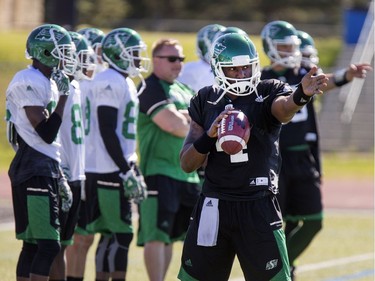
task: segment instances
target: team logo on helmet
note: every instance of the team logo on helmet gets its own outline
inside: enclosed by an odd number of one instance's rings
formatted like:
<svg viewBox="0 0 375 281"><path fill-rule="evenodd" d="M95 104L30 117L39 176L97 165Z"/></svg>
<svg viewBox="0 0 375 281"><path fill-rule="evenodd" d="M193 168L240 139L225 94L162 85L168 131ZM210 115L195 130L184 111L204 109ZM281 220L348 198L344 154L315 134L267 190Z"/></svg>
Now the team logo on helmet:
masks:
<svg viewBox="0 0 375 281"><path fill-rule="evenodd" d="M119 43L121 43L125 46L127 42L131 36L131 34L125 33L118 33L111 36L106 40L105 41L103 47L108 48L115 46Z"/></svg>
<svg viewBox="0 0 375 281"><path fill-rule="evenodd" d="M99 37L98 34L90 30L86 31L85 35L86 37L89 41L89 42L93 42Z"/></svg>
<svg viewBox="0 0 375 281"><path fill-rule="evenodd" d="M56 42L58 42L59 41L66 35L53 28L44 28L40 30L40 31L35 37L35 39L42 41L54 41L55 38Z"/></svg>
<svg viewBox="0 0 375 281"><path fill-rule="evenodd" d="M221 43L223 42L217 42L215 45L213 52L213 56L217 57L224 51L225 51L227 47L226 46Z"/></svg>
<svg viewBox="0 0 375 281"><path fill-rule="evenodd" d="M268 29L268 36L275 37L281 30L282 29L278 26L272 25L274 26L270 26Z"/></svg>

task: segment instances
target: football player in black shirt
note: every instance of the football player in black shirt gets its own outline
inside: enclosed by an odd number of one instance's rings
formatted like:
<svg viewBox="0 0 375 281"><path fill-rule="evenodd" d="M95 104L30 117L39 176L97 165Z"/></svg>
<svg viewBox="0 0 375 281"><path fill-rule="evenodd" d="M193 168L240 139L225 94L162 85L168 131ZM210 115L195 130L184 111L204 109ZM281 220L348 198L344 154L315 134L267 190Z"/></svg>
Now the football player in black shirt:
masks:
<svg viewBox="0 0 375 281"><path fill-rule="evenodd" d="M293 280L296 259L308 246L322 228L323 210L320 186L321 182L321 172L319 144L319 138L314 103L310 102L295 114L290 123L283 125L280 136L280 150L282 158L282 163L279 180L280 193L278 197L285 223L285 230L290 266ZM261 34L264 51L271 61L271 65L266 67L262 71L261 79L277 79L287 83L293 88L297 87L306 73L310 71L313 66L319 62L316 49L312 38L305 32L297 31L293 25L284 21L272 21L264 27ZM371 70L370 64L353 64L346 68L326 75L330 79L322 90L326 91L343 85L356 78L365 78L367 70ZM319 68L317 73L323 72Z"/></svg>
<svg viewBox="0 0 375 281"><path fill-rule="evenodd" d="M219 37L213 45L211 63L217 84L203 88L192 98L189 109L191 120L190 128L180 155L182 168L187 172L195 171L207 160L205 176L201 195L195 207L184 245L178 279L183 280L198 280L213 281L228 280L234 259L237 254L246 280L290 280L289 266L280 210L276 197L278 190L278 178L280 159L278 140L282 124L290 121L296 112L305 106L315 94L322 94L321 89L327 85L327 77L323 74L312 76L318 70L315 66L303 78L299 87L293 92L290 86L278 80L260 80L259 58L254 45L247 35L231 33ZM217 130L221 120L230 112L230 107L242 111L246 114L252 128L250 138L245 148L235 155L227 155L217 144Z"/></svg>

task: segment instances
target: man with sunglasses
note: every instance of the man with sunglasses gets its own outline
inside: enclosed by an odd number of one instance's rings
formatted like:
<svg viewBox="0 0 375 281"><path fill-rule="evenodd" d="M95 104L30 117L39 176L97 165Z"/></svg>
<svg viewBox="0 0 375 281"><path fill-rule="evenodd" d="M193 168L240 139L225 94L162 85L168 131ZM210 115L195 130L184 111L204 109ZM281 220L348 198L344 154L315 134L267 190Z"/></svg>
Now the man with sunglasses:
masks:
<svg viewBox="0 0 375 281"><path fill-rule="evenodd" d="M176 80L181 71L184 59L183 48L176 39L161 39L154 43L152 49L153 73L145 80L146 88L143 93L139 96L140 110L137 128L138 132L140 159L140 167L148 187L148 198L139 205L140 222L137 245L144 246L144 255L147 272L150 280L157 281L164 280L172 255L172 248L173 242L183 239L187 229L191 212L200 192L198 176L196 172L186 174L180 167L179 155L184 139L188 132L190 120L187 111L190 98L194 95L194 91Z"/></svg>

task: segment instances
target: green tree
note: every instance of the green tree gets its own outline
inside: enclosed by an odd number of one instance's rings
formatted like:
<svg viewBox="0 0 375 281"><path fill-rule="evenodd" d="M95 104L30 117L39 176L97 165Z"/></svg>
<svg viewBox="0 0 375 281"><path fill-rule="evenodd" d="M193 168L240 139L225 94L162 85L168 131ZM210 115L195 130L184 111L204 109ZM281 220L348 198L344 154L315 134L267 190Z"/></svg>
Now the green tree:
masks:
<svg viewBox="0 0 375 281"><path fill-rule="evenodd" d="M128 1L124 0L78 0L78 22L81 24L111 28L118 26L121 22L127 15L130 9Z"/></svg>

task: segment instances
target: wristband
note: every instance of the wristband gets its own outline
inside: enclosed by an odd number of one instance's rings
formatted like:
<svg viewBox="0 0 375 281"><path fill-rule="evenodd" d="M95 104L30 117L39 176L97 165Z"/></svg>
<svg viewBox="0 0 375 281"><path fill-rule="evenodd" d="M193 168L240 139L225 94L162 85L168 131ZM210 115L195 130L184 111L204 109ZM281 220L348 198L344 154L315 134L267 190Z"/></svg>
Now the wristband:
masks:
<svg viewBox="0 0 375 281"><path fill-rule="evenodd" d="M342 69L337 71L333 74L334 84L338 87L342 86L350 82L346 78L346 74L347 70L346 69Z"/></svg>
<svg viewBox="0 0 375 281"><path fill-rule="evenodd" d="M193 145L198 152L202 154L206 154L210 152L211 148L216 142L216 138L212 138L208 136L206 132L204 134L193 143Z"/></svg>
<svg viewBox="0 0 375 281"><path fill-rule="evenodd" d="M303 106L307 104L312 98L312 96L308 96L304 93L302 88L302 84L299 84L297 88L293 94L293 100L295 104L299 106Z"/></svg>

